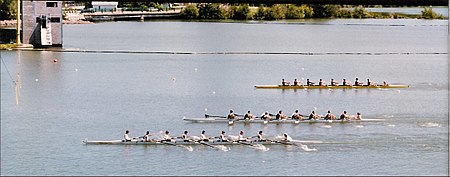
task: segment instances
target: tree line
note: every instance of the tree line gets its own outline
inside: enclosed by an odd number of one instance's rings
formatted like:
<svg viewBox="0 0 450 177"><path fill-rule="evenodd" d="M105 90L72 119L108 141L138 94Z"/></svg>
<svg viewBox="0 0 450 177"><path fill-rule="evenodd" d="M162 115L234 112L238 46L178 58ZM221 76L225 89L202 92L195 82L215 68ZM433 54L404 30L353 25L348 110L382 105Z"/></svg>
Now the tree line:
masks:
<svg viewBox="0 0 450 177"><path fill-rule="evenodd" d="M232 5L213 3L207 4L188 4L181 12L181 17L188 19L225 19L248 20L269 20L292 19L317 18L414 18L437 19L444 19L445 17L436 13L430 8L425 7L421 15L408 15L396 13L372 12L367 11L363 6L322 5L309 5L279 4L267 5L261 4L255 9L250 8L249 4L238 4Z"/></svg>

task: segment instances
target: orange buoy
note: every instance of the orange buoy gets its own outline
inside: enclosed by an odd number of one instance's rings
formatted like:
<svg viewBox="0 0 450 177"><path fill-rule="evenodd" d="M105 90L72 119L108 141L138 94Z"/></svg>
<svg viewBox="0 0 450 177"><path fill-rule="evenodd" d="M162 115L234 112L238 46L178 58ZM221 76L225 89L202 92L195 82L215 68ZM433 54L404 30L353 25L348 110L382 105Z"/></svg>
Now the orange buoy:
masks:
<svg viewBox="0 0 450 177"><path fill-rule="evenodd" d="M56 63L58 62L58 59L54 59L53 62Z"/></svg>

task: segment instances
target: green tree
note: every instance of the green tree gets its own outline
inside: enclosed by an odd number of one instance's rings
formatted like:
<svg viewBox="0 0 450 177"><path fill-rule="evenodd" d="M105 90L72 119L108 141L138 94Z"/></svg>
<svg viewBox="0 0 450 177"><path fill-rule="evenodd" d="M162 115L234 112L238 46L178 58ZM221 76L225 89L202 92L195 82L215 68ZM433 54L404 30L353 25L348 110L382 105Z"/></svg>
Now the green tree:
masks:
<svg viewBox="0 0 450 177"><path fill-rule="evenodd" d="M265 19L267 15L267 11L265 6L262 4L260 4L257 10L257 13L255 15L255 19L259 20L263 20Z"/></svg>
<svg viewBox="0 0 450 177"><path fill-rule="evenodd" d="M303 13L302 9L294 5L288 5L286 15L286 19L296 19L305 18L305 14Z"/></svg>
<svg viewBox="0 0 450 177"><path fill-rule="evenodd" d="M193 19L198 17L199 15L199 11L196 5L192 4L190 4L186 6L181 12L181 16L187 18Z"/></svg>
<svg viewBox="0 0 450 177"><path fill-rule="evenodd" d="M242 4L244 5L236 6L232 6L231 11L230 17L234 19L245 20L250 18L250 12L249 5L247 4Z"/></svg>
<svg viewBox="0 0 450 177"><path fill-rule="evenodd" d="M314 14L314 9L311 7L307 5L301 5L299 8L301 11L305 16L305 18L312 18Z"/></svg>
<svg viewBox="0 0 450 177"><path fill-rule="evenodd" d="M442 19L445 18L441 15L434 12L430 6L430 8L424 7L424 9L422 11L422 18L429 19Z"/></svg>
<svg viewBox="0 0 450 177"><path fill-rule="evenodd" d="M275 4L269 9L267 19L277 20L279 19L283 19L287 16L285 16L287 9L285 5L277 4Z"/></svg>
<svg viewBox="0 0 450 177"><path fill-rule="evenodd" d="M353 17L358 18L370 18L372 17L368 11L367 12L363 6L359 6L355 7L355 8L353 12Z"/></svg>
<svg viewBox="0 0 450 177"><path fill-rule="evenodd" d="M16 0L0 0L0 20L5 20L16 19L17 9L17 5Z"/></svg>
<svg viewBox="0 0 450 177"><path fill-rule="evenodd" d="M219 3L208 3L206 4L201 4L198 6L199 12L199 17L203 19L225 19L226 12L225 9L221 8Z"/></svg>

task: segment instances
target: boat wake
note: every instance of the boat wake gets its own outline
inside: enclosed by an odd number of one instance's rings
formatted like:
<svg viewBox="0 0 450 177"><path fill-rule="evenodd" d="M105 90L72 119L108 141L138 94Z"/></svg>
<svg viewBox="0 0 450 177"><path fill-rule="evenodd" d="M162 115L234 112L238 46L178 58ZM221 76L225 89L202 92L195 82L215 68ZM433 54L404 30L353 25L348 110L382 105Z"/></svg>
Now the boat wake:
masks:
<svg viewBox="0 0 450 177"><path fill-rule="evenodd" d="M355 125L356 128L363 128L365 126L361 125Z"/></svg>
<svg viewBox="0 0 450 177"><path fill-rule="evenodd" d="M225 152L230 150L230 148L226 146L222 145L211 145L213 146L217 149L222 151L226 151Z"/></svg>
<svg viewBox="0 0 450 177"><path fill-rule="evenodd" d="M251 148L263 151L268 151L271 149L269 148L268 148L265 146L261 144L257 144L250 146Z"/></svg>
<svg viewBox="0 0 450 177"><path fill-rule="evenodd" d="M312 148L310 148L306 145L300 144L300 148L303 149L303 150L308 152L313 151L317 151L317 149L315 148L310 149Z"/></svg>
<svg viewBox="0 0 450 177"><path fill-rule="evenodd" d="M329 125L325 125L320 127L324 128L331 128L333 126Z"/></svg>
<svg viewBox="0 0 450 177"><path fill-rule="evenodd" d="M191 152L194 150L193 147L184 145L180 145L180 146L185 148L187 150Z"/></svg>
<svg viewBox="0 0 450 177"><path fill-rule="evenodd" d="M443 126L442 125L438 123L428 122L429 123L425 123L417 124L421 127L430 128L435 128Z"/></svg>

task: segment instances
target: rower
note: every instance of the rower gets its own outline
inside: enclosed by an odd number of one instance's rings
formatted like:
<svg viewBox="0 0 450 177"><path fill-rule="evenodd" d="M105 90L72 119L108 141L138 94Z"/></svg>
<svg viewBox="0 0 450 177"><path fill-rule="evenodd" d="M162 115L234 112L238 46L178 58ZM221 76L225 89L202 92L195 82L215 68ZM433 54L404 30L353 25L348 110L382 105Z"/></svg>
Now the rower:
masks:
<svg viewBox="0 0 450 177"><path fill-rule="evenodd" d="M267 141L263 136L263 131L259 131L259 132L257 136L257 141L259 142L263 142Z"/></svg>
<svg viewBox="0 0 450 177"><path fill-rule="evenodd" d="M294 86L298 86L298 82L296 78L295 78L293 82Z"/></svg>
<svg viewBox="0 0 450 177"><path fill-rule="evenodd" d="M330 84L332 85L330 86L334 86L338 85L338 81L337 83L332 77Z"/></svg>
<svg viewBox="0 0 450 177"><path fill-rule="evenodd" d="M355 83L354 85L357 86L362 86L362 83L358 81L358 78L356 78Z"/></svg>
<svg viewBox="0 0 450 177"><path fill-rule="evenodd" d="M238 141L236 142L244 142L248 141L248 139L244 137L244 132L241 130L238 137Z"/></svg>
<svg viewBox="0 0 450 177"><path fill-rule="evenodd" d="M205 141L205 142L209 141L209 138L206 136L205 131L206 130L202 130L200 138L200 141Z"/></svg>
<svg viewBox="0 0 450 177"><path fill-rule="evenodd" d="M219 137L219 142L228 142L227 136L225 135L225 131L222 131Z"/></svg>
<svg viewBox="0 0 450 177"><path fill-rule="evenodd" d="M127 142L131 141L132 140L129 136L129 134L128 136L129 130L126 130L124 136L124 141Z"/></svg>
<svg viewBox="0 0 450 177"><path fill-rule="evenodd" d="M340 120L345 120L343 119L348 120L349 118L349 116L348 116L346 111L342 111L344 112L340 115Z"/></svg>
<svg viewBox="0 0 450 177"><path fill-rule="evenodd" d="M314 82L310 82L308 78L307 81L307 86L311 86L314 85Z"/></svg>
<svg viewBox="0 0 450 177"><path fill-rule="evenodd" d="M254 115L250 113L252 112L250 110L248 111L247 112L244 116L244 119L247 120L253 120L254 119Z"/></svg>
<svg viewBox="0 0 450 177"><path fill-rule="evenodd" d="M172 138L170 137L169 133L170 132L166 130L163 136L163 140L161 140L161 142L165 141L170 142Z"/></svg>
<svg viewBox="0 0 450 177"><path fill-rule="evenodd" d="M332 114L330 110L328 110L327 113L324 118L326 120L335 120L336 118L336 116Z"/></svg>
<svg viewBox="0 0 450 177"><path fill-rule="evenodd" d="M302 115L300 114L298 110L294 110L296 111L292 114L291 118L294 120L301 120L302 119Z"/></svg>
<svg viewBox="0 0 450 177"><path fill-rule="evenodd" d="M280 110L276 116L276 120L283 120L287 119L287 116L283 114L282 110Z"/></svg>
<svg viewBox="0 0 450 177"><path fill-rule="evenodd" d="M233 110L230 110L230 112L227 117L229 120L232 120L237 118L237 116L234 112L233 114Z"/></svg>
<svg viewBox="0 0 450 177"><path fill-rule="evenodd" d="M362 120L362 116L360 112L357 112L357 114L355 118L355 120Z"/></svg>
<svg viewBox="0 0 450 177"><path fill-rule="evenodd" d="M264 115L261 115L261 119L264 120L270 121L271 118L268 112L267 111L262 114Z"/></svg>
<svg viewBox="0 0 450 177"><path fill-rule="evenodd" d="M385 81L384 80L382 86L389 86L389 84Z"/></svg>
<svg viewBox="0 0 450 177"><path fill-rule="evenodd" d="M291 82L285 81L284 77L282 80L282 85L284 86L288 86L290 83Z"/></svg>
<svg viewBox="0 0 450 177"><path fill-rule="evenodd" d="M367 79L367 86L375 86L375 83L372 81L369 80L371 79Z"/></svg>
<svg viewBox="0 0 450 177"><path fill-rule="evenodd" d="M288 142L294 140L286 133L283 134L283 139L280 141Z"/></svg>
<svg viewBox="0 0 450 177"><path fill-rule="evenodd" d="M310 115L309 116L309 120L313 119L316 120L320 118L320 116L319 115L314 112L316 111L312 111Z"/></svg>
<svg viewBox="0 0 450 177"><path fill-rule="evenodd" d="M154 140L149 138L151 137L149 136L152 136L148 130L145 135L143 137L143 141L146 142L153 142Z"/></svg>
<svg viewBox="0 0 450 177"><path fill-rule="evenodd" d="M343 81L342 86L350 86L350 85L346 80L344 77Z"/></svg>
<svg viewBox="0 0 450 177"><path fill-rule="evenodd" d="M319 81L318 85L320 86L324 86L324 83L322 79L319 79Z"/></svg>
<svg viewBox="0 0 450 177"><path fill-rule="evenodd" d="M188 131L184 131L184 132L182 136L183 141L186 142L190 142L191 140L188 135Z"/></svg>

